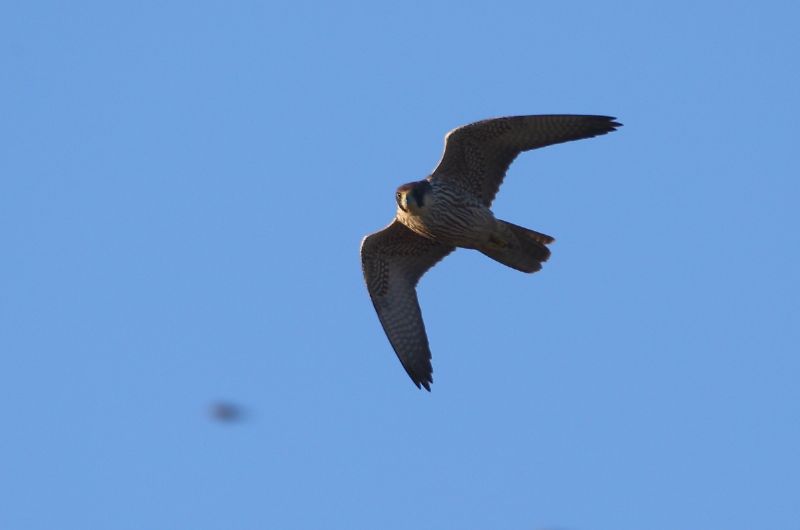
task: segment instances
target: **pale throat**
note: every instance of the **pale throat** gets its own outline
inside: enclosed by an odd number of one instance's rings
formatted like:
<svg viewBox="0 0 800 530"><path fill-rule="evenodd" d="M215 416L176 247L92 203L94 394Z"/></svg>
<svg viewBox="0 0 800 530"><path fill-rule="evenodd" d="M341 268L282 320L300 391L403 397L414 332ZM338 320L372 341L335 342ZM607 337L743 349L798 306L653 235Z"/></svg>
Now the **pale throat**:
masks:
<svg viewBox="0 0 800 530"><path fill-rule="evenodd" d="M405 212L398 205L398 215L402 214L414 216L424 217L429 211L434 202L433 194L429 192L421 196L417 195L412 191L407 191L403 197L403 204L406 210ZM422 201L422 205L419 204L418 199Z"/></svg>
<svg viewBox="0 0 800 530"><path fill-rule="evenodd" d="M434 203L433 194L429 192L425 194L422 200L423 205L419 206L412 191L408 191L403 198L405 211L398 206L396 215L398 220L413 231L428 238L434 238L433 228L430 224L432 220L430 217L431 207Z"/></svg>

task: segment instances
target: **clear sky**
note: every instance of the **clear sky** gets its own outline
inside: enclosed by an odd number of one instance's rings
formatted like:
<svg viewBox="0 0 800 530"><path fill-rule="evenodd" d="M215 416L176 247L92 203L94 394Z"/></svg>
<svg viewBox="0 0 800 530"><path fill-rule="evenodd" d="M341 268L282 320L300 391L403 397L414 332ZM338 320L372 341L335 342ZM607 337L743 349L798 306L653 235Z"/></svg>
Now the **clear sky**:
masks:
<svg viewBox="0 0 800 530"><path fill-rule="evenodd" d="M33 2L5 2L0 12L0 530L309 529L743 530L800 528L800 166L798 155L800 66L798 2L188 2ZM433 393L416 390L395 357L372 308L362 279L358 251L361 238L392 220L396 185L425 177L436 165L447 130L486 117L538 113L582 113L615 115L625 126L613 134L524 154L513 165L494 205L497 216L557 237L551 260L532 277L506 268L475 252L460 250L435 267L419 284L434 360ZM215 422L208 409L220 399L245 409L239 422Z"/></svg>

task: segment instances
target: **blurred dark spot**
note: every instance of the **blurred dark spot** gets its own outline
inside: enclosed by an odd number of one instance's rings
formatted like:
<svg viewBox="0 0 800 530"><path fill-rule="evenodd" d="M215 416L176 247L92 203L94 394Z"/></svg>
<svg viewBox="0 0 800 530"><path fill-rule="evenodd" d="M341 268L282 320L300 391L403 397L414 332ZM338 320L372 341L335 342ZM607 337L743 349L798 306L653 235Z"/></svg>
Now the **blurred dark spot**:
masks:
<svg viewBox="0 0 800 530"><path fill-rule="evenodd" d="M243 411L240 407L232 403L219 401L211 404L209 411L210 417L216 421L230 423L240 421L243 416Z"/></svg>

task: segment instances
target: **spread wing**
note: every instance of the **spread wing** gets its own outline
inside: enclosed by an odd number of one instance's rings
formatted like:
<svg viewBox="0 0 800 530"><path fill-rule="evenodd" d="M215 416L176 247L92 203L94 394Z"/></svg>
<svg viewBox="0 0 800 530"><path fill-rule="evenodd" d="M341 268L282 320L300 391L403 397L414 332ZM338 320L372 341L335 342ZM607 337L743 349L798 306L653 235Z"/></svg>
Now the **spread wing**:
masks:
<svg viewBox="0 0 800 530"><path fill-rule="evenodd" d="M621 126L613 117L584 115L535 115L498 118L480 121L455 129L446 135L444 154L430 178L451 181L481 198L486 206L490 206L502 182L508 168L519 153L544 146L606 134Z"/></svg>
<svg viewBox="0 0 800 530"><path fill-rule="evenodd" d="M429 391L432 380L431 354L415 288L418 281L426 271L456 248L442 244L416 234L395 219L389 226L364 238L361 247L362 268L369 293L376 311L386 334L404 368L418 388L422 385Z"/></svg>

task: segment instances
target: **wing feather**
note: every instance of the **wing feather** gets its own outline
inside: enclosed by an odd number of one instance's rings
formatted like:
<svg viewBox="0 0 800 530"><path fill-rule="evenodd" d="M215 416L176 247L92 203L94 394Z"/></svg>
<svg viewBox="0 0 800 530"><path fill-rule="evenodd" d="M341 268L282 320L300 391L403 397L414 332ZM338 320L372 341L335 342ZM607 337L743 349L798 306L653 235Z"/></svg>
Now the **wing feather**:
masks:
<svg viewBox="0 0 800 530"><path fill-rule="evenodd" d="M401 363L417 387L421 385L429 391L432 378L431 353L416 293L416 285L425 272L456 248L442 244L414 233L395 219L389 226L364 238L361 247L362 269L371 299L386 334Z"/></svg>
<svg viewBox="0 0 800 530"><path fill-rule="evenodd" d="M522 152L550 145L607 134L620 126L613 117L584 115L534 115L508 117L484 120L455 129L446 135L444 152L440 161L430 178L446 180L455 183L483 200L486 207L490 206L511 163Z"/></svg>

